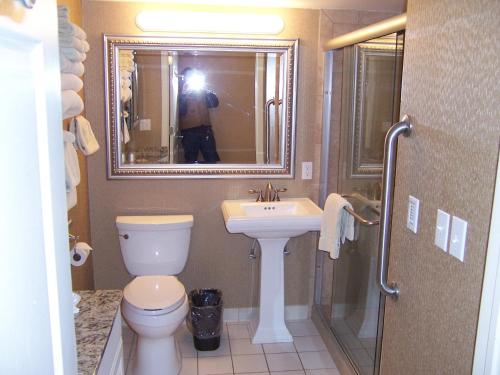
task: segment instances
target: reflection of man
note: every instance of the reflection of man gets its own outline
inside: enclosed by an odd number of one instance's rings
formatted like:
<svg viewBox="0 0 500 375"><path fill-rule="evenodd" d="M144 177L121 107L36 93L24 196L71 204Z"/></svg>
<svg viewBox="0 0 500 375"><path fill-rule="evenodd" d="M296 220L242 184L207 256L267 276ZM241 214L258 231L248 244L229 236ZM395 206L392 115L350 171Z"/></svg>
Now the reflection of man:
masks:
<svg viewBox="0 0 500 375"><path fill-rule="evenodd" d="M183 69L179 91L179 121L182 137L182 141L184 149L185 160L188 164L197 162L198 153L201 151L205 163L214 163L221 160L216 150L216 144L211 125L209 112L209 108L214 108L218 106L219 102L216 94L206 89L204 83L204 76L197 70L190 68Z"/></svg>

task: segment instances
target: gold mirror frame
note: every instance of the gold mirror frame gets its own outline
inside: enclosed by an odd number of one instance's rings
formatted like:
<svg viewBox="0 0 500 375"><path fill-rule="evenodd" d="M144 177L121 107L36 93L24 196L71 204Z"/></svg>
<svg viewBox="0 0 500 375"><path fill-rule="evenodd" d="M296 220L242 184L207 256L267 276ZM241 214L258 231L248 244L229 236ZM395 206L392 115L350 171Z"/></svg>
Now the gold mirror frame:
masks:
<svg viewBox="0 0 500 375"><path fill-rule="evenodd" d="M184 178L294 178L295 137L298 51L298 40L280 39L239 39L148 37L113 35L104 35L104 55L106 110L107 158L107 179L161 179ZM281 156L279 164L173 164L169 165L151 164L122 164L120 154L119 122L118 111L119 95L116 85L118 74L118 48L137 49L155 49L213 51L237 51L283 53L286 66L283 103L285 104L284 113L283 134L281 140Z"/></svg>

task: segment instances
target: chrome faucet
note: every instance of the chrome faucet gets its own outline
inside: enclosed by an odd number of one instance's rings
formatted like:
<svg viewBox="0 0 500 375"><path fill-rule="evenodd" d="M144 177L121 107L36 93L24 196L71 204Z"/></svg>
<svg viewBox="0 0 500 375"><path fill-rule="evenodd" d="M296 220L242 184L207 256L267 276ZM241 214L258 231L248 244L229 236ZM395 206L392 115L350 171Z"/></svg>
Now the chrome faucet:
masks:
<svg viewBox="0 0 500 375"><path fill-rule="evenodd" d="M267 182L264 192L260 189L250 189L248 192L252 194L258 194L257 197L256 202L263 202L280 201L279 193L281 192L285 192L288 190L285 188L274 188L271 182Z"/></svg>

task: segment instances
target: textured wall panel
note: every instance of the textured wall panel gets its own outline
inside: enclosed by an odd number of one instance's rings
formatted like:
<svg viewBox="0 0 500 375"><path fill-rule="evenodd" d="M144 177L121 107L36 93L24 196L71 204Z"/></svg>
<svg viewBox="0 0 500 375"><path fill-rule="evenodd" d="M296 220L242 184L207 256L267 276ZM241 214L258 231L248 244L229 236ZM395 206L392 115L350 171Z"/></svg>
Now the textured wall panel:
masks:
<svg viewBox="0 0 500 375"><path fill-rule="evenodd" d="M412 115L415 131L411 138L402 138L399 145L389 274L389 281L396 280L400 286L401 294L399 301L387 300L382 352L382 374L471 374L472 363L491 210L500 130L500 68L499 21L500 3L496 1L449 0L445 1L410 0L408 6L408 20L405 45L402 98L402 112ZM469 222L464 264L434 246L436 212L438 207ZM408 194L416 196L421 200L419 232L415 235L405 228Z"/></svg>

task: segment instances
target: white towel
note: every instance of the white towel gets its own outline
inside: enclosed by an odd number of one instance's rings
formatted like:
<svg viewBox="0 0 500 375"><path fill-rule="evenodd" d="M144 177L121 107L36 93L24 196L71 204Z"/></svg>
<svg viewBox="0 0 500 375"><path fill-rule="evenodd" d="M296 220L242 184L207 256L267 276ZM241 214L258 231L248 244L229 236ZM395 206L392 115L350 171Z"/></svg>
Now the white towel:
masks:
<svg viewBox="0 0 500 375"><path fill-rule="evenodd" d="M70 124L70 131L75 135L76 139L76 143L79 148L86 156L90 155L94 153L99 149L99 145L92 130L91 126L89 121L82 116L78 116L72 120Z"/></svg>
<svg viewBox="0 0 500 375"><path fill-rule="evenodd" d="M121 99L122 102L126 102L132 98L132 93L131 89L126 87L122 87L120 91L120 95Z"/></svg>
<svg viewBox="0 0 500 375"><path fill-rule="evenodd" d="M65 55L60 54L59 58L60 62L60 70L62 73L66 73L73 74L79 77L81 77L84 73L84 66L82 62L75 62L71 61L64 56Z"/></svg>
<svg viewBox="0 0 500 375"><path fill-rule="evenodd" d="M62 105L63 119L67 119L79 115L83 111L84 105L83 101L79 95L75 91L71 90L65 90L61 92L62 101Z"/></svg>
<svg viewBox="0 0 500 375"><path fill-rule="evenodd" d="M82 52L80 52L74 48L72 47L60 47L59 50L60 54L64 55L67 59L73 62L82 62L86 60L86 54Z"/></svg>
<svg viewBox="0 0 500 375"><path fill-rule="evenodd" d="M74 74L62 73L61 76L61 89L62 91L67 90L71 90L77 92L79 92L83 87L83 82L79 77Z"/></svg>
<svg viewBox="0 0 500 375"><path fill-rule="evenodd" d="M123 118L121 129L121 139L124 144L127 144L130 140L130 136L127 123L126 120L127 117L128 119L128 112L124 111L123 112L122 118Z"/></svg>
<svg viewBox="0 0 500 375"><path fill-rule="evenodd" d="M73 36L65 35L64 36L60 34L59 37L59 47L62 48L62 47L67 48L73 48L82 53L88 52L89 48L89 47L88 43L84 40L82 40Z"/></svg>
<svg viewBox="0 0 500 375"><path fill-rule="evenodd" d="M352 209L352 205L348 201L337 194L330 194L325 203L324 211L322 216L320 237L318 247L321 250L329 252L332 259L338 259L340 247L345 241L345 239L353 240L354 236L354 219L348 212L344 210L344 206Z"/></svg>
<svg viewBox="0 0 500 375"><path fill-rule="evenodd" d="M79 26L72 23L69 20L65 19L58 18L58 34L61 35L68 35L73 36L82 40L86 40L87 36L84 30L82 30Z"/></svg>
<svg viewBox="0 0 500 375"><path fill-rule="evenodd" d="M65 168L66 191L71 192L80 182L80 170L78 161L78 157L74 146L75 136L71 132L67 131L63 131L64 148Z"/></svg>

